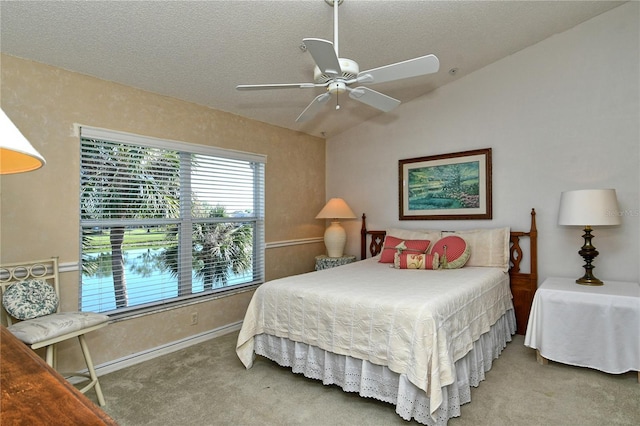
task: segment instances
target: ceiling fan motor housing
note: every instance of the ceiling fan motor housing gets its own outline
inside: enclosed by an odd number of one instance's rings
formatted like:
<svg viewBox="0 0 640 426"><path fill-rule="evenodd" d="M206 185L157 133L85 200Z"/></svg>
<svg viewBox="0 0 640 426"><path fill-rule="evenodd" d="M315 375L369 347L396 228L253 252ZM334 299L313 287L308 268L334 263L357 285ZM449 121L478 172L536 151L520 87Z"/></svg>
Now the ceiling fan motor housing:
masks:
<svg viewBox="0 0 640 426"><path fill-rule="evenodd" d="M341 76L343 79L348 80L356 78L359 72L359 68L358 64L354 61L349 59L343 58L339 58L339 63L342 71ZM327 82L331 81L336 77L327 74L320 71L319 67L316 66L314 69L314 80L316 83L323 84Z"/></svg>

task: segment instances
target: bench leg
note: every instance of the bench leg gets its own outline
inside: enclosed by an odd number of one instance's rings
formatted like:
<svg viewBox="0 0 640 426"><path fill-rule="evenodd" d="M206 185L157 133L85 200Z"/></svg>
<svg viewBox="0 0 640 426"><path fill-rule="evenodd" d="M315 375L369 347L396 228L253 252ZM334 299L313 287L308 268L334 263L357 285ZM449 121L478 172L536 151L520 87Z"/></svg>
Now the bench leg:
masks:
<svg viewBox="0 0 640 426"><path fill-rule="evenodd" d="M53 344L46 347L45 361L48 365L54 369L56 369L55 356L55 344Z"/></svg>
<svg viewBox="0 0 640 426"><path fill-rule="evenodd" d="M92 385L90 384L86 389L93 387L95 390L100 407L106 404L101 388L90 354L88 346L85 339L85 335L79 335L78 337L82 350L88 370Z"/></svg>

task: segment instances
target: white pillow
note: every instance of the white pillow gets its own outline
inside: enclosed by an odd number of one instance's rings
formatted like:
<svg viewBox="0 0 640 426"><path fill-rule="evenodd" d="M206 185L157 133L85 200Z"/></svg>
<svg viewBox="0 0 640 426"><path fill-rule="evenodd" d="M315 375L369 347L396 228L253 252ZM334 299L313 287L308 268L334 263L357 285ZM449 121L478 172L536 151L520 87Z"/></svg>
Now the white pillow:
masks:
<svg viewBox="0 0 640 426"><path fill-rule="evenodd" d="M487 229L478 229L462 231L445 231L442 235L448 235L453 234L462 237L470 247L471 255L465 266L497 267L502 269L505 273L509 270L509 266L510 227L503 228Z"/></svg>

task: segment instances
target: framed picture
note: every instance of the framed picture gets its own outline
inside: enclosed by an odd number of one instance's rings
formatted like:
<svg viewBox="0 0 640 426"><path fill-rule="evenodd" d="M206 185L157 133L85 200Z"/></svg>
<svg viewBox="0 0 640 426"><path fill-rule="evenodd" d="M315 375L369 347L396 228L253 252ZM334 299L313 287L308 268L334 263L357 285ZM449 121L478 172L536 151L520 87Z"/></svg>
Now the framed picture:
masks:
<svg viewBox="0 0 640 426"><path fill-rule="evenodd" d="M492 219L491 164L491 148L401 160L399 162L399 220L435 220Z"/></svg>

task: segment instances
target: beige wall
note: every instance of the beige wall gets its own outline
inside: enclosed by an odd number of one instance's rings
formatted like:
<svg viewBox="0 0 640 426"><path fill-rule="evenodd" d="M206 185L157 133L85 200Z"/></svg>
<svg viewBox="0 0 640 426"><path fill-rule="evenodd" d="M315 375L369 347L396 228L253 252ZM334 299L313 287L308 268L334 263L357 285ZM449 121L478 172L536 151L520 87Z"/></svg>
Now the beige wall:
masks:
<svg viewBox="0 0 640 426"><path fill-rule="evenodd" d="M36 172L3 176L0 181L0 258L2 262L32 260L57 256L62 264L77 264L79 257L79 140L73 125L79 124L161 138L262 154L267 156L266 175L266 242L283 242L322 237L325 224L313 218L325 203L325 140L243 118L238 116L38 63L1 55L1 107L47 161L46 166ZM89 341L94 347L94 362L100 364L241 320L253 292L245 292L194 305L118 322L91 335ZM315 255L325 252L322 242L298 245L286 245L266 250L266 278L272 279L313 270ZM62 272L62 299L64 309L77 309L78 291L78 271ZM62 368L67 363L75 367L80 353L68 345L60 348ZM195 310L199 312L199 324L189 325L190 313Z"/></svg>

